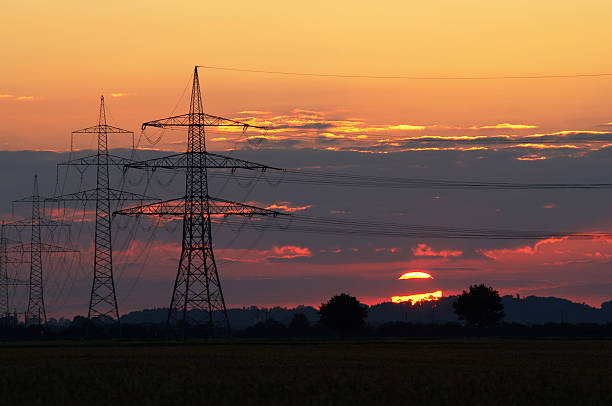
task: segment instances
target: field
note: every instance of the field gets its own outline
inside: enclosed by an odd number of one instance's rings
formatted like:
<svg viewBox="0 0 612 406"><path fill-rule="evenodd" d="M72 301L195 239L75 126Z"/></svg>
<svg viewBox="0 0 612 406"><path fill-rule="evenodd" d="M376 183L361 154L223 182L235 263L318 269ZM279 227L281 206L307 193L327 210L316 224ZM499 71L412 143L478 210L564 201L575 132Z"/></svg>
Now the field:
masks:
<svg viewBox="0 0 612 406"><path fill-rule="evenodd" d="M3 405L44 404L169 405L261 404L352 405L525 404L612 404L612 341L498 341L474 340L450 342L433 341L373 342L190 342L175 344L95 343L91 344L60 343L0 344L0 397Z"/></svg>

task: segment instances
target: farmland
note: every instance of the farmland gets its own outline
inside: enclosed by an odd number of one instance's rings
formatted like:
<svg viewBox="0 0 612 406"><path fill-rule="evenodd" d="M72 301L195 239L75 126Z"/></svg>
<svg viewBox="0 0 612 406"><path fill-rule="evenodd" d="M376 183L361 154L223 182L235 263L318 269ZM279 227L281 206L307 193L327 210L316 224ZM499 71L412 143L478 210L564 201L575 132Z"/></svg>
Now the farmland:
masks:
<svg viewBox="0 0 612 406"><path fill-rule="evenodd" d="M144 405L195 404L429 404L612 404L612 341L492 341L483 339L459 341L366 341L359 342L257 341L160 343L102 342L96 343L71 342L0 344L0 394L4 404L140 404Z"/></svg>

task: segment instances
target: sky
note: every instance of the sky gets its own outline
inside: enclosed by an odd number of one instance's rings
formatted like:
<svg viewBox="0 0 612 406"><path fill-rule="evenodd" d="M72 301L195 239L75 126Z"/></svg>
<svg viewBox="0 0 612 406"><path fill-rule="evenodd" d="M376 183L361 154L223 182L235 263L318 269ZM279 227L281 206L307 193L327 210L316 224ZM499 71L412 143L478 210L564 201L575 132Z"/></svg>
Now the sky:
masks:
<svg viewBox="0 0 612 406"><path fill-rule="evenodd" d="M70 131L95 124L100 94L105 94L110 124L135 131L138 147L146 150L183 151L186 145L183 132L139 132L141 122L186 112L193 65L259 70L348 75L458 78L612 73L608 38L612 38L612 6L606 0L493 2L481 1L382 2L310 1L307 5L281 1L228 3L108 1L94 6L73 0L56 3L32 1L4 5L0 39L3 56L0 65L0 148L3 152L4 213L9 216L10 201L30 192L32 173L41 171L41 190L51 194L56 183L54 166L70 148ZM575 143L576 139L612 137L611 76L538 79L474 80L346 78L269 74L199 68L206 112L276 128L265 132L208 131L208 149L286 168L316 168L338 172L414 178L527 182L606 182L610 160L607 142ZM472 283L489 282L503 293L554 295L596 305L612 298L611 241L603 237L589 241L460 241L323 236L246 232L234 239L231 229L216 244L228 305L317 304L332 294L347 290L371 304L398 295L439 290L453 295ZM450 226L550 229L586 232L610 232L608 191L568 191L512 192L352 189L282 184L275 190L261 180L249 195L234 181L218 193L299 213ZM125 280L135 281L118 287L123 310L167 305L178 256L178 235L167 230L151 240L166 257L145 261L126 258L125 263L146 263L147 272L125 267ZM73 278L56 274L56 295L69 298L55 304L57 314L78 310L88 289L87 267L83 264ZM414 270L429 271L435 278L422 281L397 281L402 273ZM142 229L130 243L136 255L142 251L149 235ZM94 148L94 139L78 136L73 147L83 150ZM111 147L131 147L130 137L112 137ZM76 286L69 295L59 288L68 283ZM256 147L247 137L261 138L265 141ZM556 139L554 146L536 141Z"/></svg>

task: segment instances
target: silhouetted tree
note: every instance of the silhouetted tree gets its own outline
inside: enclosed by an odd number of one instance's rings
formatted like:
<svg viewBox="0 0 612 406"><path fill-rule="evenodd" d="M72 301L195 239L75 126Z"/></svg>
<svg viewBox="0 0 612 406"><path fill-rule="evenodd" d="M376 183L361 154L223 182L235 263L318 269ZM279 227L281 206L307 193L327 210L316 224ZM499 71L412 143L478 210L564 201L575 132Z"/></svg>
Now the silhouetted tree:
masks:
<svg viewBox="0 0 612 406"><path fill-rule="evenodd" d="M334 296L326 303L321 304L319 311L320 319L320 323L331 329L339 332L343 336L349 332L356 332L362 327L367 316L367 307L359 302L357 298L344 293Z"/></svg>
<svg viewBox="0 0 612 406"><path fill-rule="evenodd" d="M302 332L309 329L310 328L310 324L307 318L304 313L296 313L292 318L289 325L289 328L294 331L298 332Z"/></svg>
<svg viewBox="0 0 612 406"><path fill-rule="evenodd" d="M469 287L469 291L464 291L453 304L454 310L460 320L464 320L468 325L480 328L493 325L500 321L504 317L503 306L501 302L501 298L497 291L490 287L481 284L479 285L473 285Z"/></svg>

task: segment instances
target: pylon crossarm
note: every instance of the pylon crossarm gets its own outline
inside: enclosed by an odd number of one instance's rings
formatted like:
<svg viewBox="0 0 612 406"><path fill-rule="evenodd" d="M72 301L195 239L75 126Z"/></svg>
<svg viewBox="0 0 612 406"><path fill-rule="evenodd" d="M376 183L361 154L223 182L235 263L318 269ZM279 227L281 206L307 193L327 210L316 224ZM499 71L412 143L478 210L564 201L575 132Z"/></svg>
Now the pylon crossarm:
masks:
<svg viewBox="0 0 612 406"><path fill-rule="evenodd" d="M99 164L98 155L91 155L84 157L79 158L56 164L62 166L95 166ZM108 155L108 165L120 167L136 162L136 161L129 159L109 154ZM102 164L106 165L106 161Z"/></svg>
<svg viewBox="0 0 612 406"><path fill-rule="evenodd" d="M226 127L242 127L243 132L250 128L254 128L264 130L268 127L259 126L221 117L201 112L199 113L189 113L142 123L142 131L148 127L166 128L175 127L184 127L193 126L195 121L197 126Z"/></svg>
<svg viewBox="0 0 612 406"><path fill-rule="evenodd" d="M129 134L133 134L133 131L126 130L113 126L104 124L97 125L78 130L72 131L72 134L97 134L101 132L109 134L114 133Z"/></svg>
<svg viewBox="0 0 612 406"><path fill-rule="evenodd" d="M40 252L49 253L77 253L81 251L66 247L40 242ZM9 253L26 253L35 251L39 250L37 248L32 246L32 244L27 243L25 244L19 244L7 247L6 252Z"/></svg>
<svg viewBox="0 0 612 406"><path fill-rule="evenodd" d="M57 221L46 219L41 218L39 223L33 222L29 219L19 220L4 224L5 226L10 227L22 228L27 227L38 227L36 226L53 228L54 227L70 227L69 223Z"/></svg>
<svg viewBox="0 0 612 406"><path fill-rule="evenodd" d="M6 285L16 286L20 286L29 285L29 283L28 281L15 279L10 278L3 281L1 282Z"/></svg>
<svg viewBox="0 0 612 406"><path fill-rule="evenodd" d="M7 264L26 264L32 262L28 259L26 259L22 257L20 258L15 258L7 256L4 260L5 260ZM13 253L9 253L7 250L7 255ZM18 254L22 254L24 253L20 253Z"/></svg>
<svg viewBox="0 0 612 406"><path fill-rule="evenodd" d="M277 211L258 207L237 202L230 201L213 197L209 197L210 201L210 215L232 215L251 216L255 215L264 216L285 216L289 214Z"/></svg>
<svg viewBox="0 0 612 406"><path fill-rule="evenodd" d="M13 200L12 203L30 203L42 201L45 198L41 196L28 196L19 199Z"/></svg>
<svg viewBox="0 0 612 406"><path fill-rule="evenodd" d="M79 191L79 192L52 197L44 199L46 201L56 202L61 201L96 201L98 197L97 189L88 189L90 190ZM114 189L108 189L109 192L108 197L108 201L155 201L160 199L125 191Z"/></svg>
<svg viewBox="0 0 612 406"><path fill-rule="evenodd" d="M235 202L209 197L206 205L206 199L202 201L191 201L186 211L186 199L184 198L171 200L128 208L114 212L115 215L140 216L138 215L161 216L209 215L220 215L227 216L231 215L246 216L269 216L288 215L281 212Z"/></svg>
<svg viewBox="0 0 612 406"><path fill-rule="evenodd" d="M230 169L234 170L238 169L257 170L264 172L267 170L284 170L282 169L248 161L217 154L206 152L190 152L172 155L160 158L156 158L144 161L127 164L125 168L133 168L149 170L154 170L159 168L164 169L181 170L185 171L186 169L191 167L189 161L190 155L205 155L206 169Z"/></svg>

